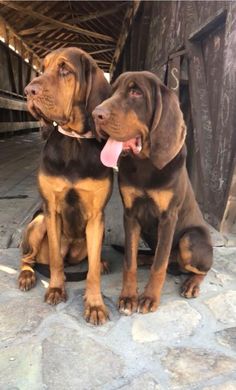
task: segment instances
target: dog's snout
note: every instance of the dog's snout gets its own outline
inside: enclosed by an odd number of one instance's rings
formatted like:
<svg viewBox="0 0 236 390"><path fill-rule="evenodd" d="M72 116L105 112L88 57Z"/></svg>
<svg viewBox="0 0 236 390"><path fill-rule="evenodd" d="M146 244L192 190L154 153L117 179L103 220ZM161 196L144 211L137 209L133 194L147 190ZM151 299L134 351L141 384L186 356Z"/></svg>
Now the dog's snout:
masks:
<svg viewBox="0 0 236 390"><path fill-rule="evenodd" d="M110 115L110 111L108 109L101 107L96 107L92 114L94 119L94 120L100 123L104 123L105 122L109 119Z"/></svg>
<svg viewBox="0 0 236 390"><path fill-rule="evenodd" d="M39 83L32 82L26 86L24 90L25 94L25 95L30 97L38 95L41 90L41 88L39 84Z"/></svg>

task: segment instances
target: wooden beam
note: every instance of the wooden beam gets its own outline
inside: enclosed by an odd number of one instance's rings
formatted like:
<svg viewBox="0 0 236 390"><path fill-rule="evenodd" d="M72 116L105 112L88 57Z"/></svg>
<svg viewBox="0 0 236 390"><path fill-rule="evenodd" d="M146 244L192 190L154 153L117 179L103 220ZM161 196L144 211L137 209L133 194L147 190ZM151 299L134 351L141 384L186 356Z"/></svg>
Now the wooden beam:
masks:
<svg viewBox="0 0 236 390"><path fill-rule="evenodd" d="M2 97L0 95L0 108L15 110L20 111L28 111L26 102L25 101L21 101L19 100Z"/></svg>
<svg viewBox="0 0 236 390"><path fill-rule="evenodd" d="M86 22L91 20L100 18L114 13L119 9L122 7L126 6L125 2L120 4L116 5L102 11L98 11L84 16L77 16L72 20L68 21L68 23L79 22Z"/></svg>
<svg viewBox="0 0 236 390"><path fill-rule="evenodd" d="M110 68L110 69L111 79L114 72L117 63L122 52L128 36L131 27L136 14L138 10L141 3L141 1L139 0L133 0L130 4L130 6L127 11L125 16L124 19L120 35L118 39L117 45L115 51Z"/></svg>
<svg viewBox="0 0 236 390"><path fill-rule="evenodd" d="M0 16L0 36L4 39L5 43L8 43L8 34L5 19L4 21L3 17Z"/></svg>
<svg viewBox="0 0 236 390"><path fill-rule="evenodd" d="M25 122L0 122L0 133L3 133L15 131L24 130L36 128L40 128L40 122L34 121L29 121Z"/></svg>
<svg viewBox="0 0 236 390"><path fill-rule="evenodd" d="M197 41L202 39L211 32L215 30L218 26L225 23L227 15L227 9L223 8L219 10L218 10L216 14L207 19L199 28L190 34L189 39L191 41Z"/></svg>
<svg viewBox="0 0 236 390"><path fill-rule="evenodd" d="M17 49L20 49L19 54L22 58L23 57L24 51L33 55L33 63L37 65L38 68L40 64L40 59L37 55L24 41L16 32L12 26L1 18L2 22L6 23L5 24L5 28L7 29L7 36L8 38L6 42L5 43L7 47L10 36L11 37L13 37L16 41L16 45L15 45ZM1 0L0 2L1 4Z"/></svg>
<svg viewBox="0 0 236 390"><path fill-rule="evenodd" d="M230 188L227 202L222 221L220 227L220 232L224 234L236 234L236 159L235 157L233 167L234 165L234 170Z"/></svg>
<svg viewBox="0 0 236 390"><path fill-rule="evenodd" d="M30 41L32 40L34 42L40 41L44 41L46 43L59 43L63 44L66 43L71 45L86 46L97 46L103 48L115 48L115 45L111 43L107 43L91 42L79 42L78 40L62 39L54 39L56 38L48 39L43 37L39 37L29 38L25 37L24 40L26 41Z"/></svg>
<svg viewBox="0 0 236 390"><path fill-rule="evenodd" d="M80 34L88 36L107 41L109 41L113 42L114 40L112 37L92 31L84 29L55 19L53 19L47 16L29 9L23 7L14 2L9 2L2 0L0 0L0 4L2 4L10 8L37 19L38 19L55 26L58 28L63 28L70 31L70 32L73 31Z"/></svg>
<svg viewBox="0 0 236 390"><path fill-rule="evenodd" d="M33 35L38 33L41 32L47 32L47 31L56 29L59 28L53 25L43 25L41 26L37 26L30 28L19 31L18 34L21 36Z"/></svg>
<svg viewBox="0 0 236 390"><path fill-rule="evenodd" d="M114 47L110 48L108 48L94 51L87 53L91 55L97 54L110 52L114 50Z"/></svg>

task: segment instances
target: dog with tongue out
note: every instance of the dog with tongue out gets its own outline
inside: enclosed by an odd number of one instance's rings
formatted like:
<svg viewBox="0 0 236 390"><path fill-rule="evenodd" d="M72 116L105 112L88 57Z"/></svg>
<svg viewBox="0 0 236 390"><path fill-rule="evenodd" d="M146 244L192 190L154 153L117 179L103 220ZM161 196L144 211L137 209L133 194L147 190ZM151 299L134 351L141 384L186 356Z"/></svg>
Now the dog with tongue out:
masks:
<svg viewBox="0 0 236 390"><path fill-rule="evenodd" d="M113 95L94 109L93 114L97 132L101 138L107 138L106 143L101 153L101 161L106 166L119 168L118 179L124 210L125 250L123 277L123 285L118 304L121 313L129 315L136 311L143 313L155 311L160 303L161 292L165 279L168 266L177 273L183 272L188 275L181 289L181 295L187 298L194 298L199 295L200 285L212 264L212 246L209 231L195 198L186 168L186 149L185 145L186 129L178 99L174 92L168 89L153 73L145 72L127 72L121 75L113 85ZM149 280L143 292L138 295L137 280L137 255L140 235L152 250L154 255Z"/></svg>

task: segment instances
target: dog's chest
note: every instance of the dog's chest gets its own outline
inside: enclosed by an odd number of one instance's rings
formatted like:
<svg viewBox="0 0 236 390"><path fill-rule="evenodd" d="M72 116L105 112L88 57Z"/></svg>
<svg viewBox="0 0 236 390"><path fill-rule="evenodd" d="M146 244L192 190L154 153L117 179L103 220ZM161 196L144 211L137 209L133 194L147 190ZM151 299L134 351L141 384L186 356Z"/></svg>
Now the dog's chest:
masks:
<svg viewBox="0 0 236 390"><path fill-rule="evenodd" d="M76 182L80 179L90 178L95 179L99 179L107 177L111 174L111 170L103 165L100 160L100 155L102 147L96 139L87 139L79 140L68 137L55 132L47 142L42 152L41 165L41 170L47 175L61 177L65 177L72 182Z"/></svg>
<svg viewBox="0 0 236 390"><path fill-rule="evenodd" d="M43 199L46 206L46 210L50 213L55 213L59 214L62 221L64 233L69 237L74 238L84 237L85 233L85 228L87 221L95 217L103 210L111 192L112 182L109 177L97 180L89 178L85 179L81 179L75 182L70 181L66 178L61 176L59 177L51 176L40 173L38 177L39 187Z"/></svg>

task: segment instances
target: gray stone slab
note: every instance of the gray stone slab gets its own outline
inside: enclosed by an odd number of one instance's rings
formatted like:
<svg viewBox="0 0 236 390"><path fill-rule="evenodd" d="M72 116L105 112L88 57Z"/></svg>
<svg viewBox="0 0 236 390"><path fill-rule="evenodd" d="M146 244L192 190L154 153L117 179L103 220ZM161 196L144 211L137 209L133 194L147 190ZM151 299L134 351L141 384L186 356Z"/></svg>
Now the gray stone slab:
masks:
<svg viewBox="0 0 236 390"><path fill-rule="evenodd" d="M42 349L41 344L31 339L31 340L21 344L16 344L5 348L0 350L0 386L1 390L42 390L45 388L42 382L41 365Z"/></svg>
<svg viewBox="0 0 236 390"><path fill-rule="evenodd" d="M49 390L53 389L62 390L66 389L71 390L77 389L84 390L92 390L96 388L101 389L110 384L122 375L124 364L120 357L108 348L94 340L85 336L81 330L73 331L62 324L53 326L53 334L43 342L43 374L44 382Z"/></svg>
<svg viewBox="0 0 236 390"><path fill-rule="evenodd" d="M19 249L0 250L0 389L6 390L87 389L114 390L118 389L177 390L232 390L236 379L235 324L234 305L236 279L235 258L236 248L215 247L215 260L213 268L204 281L199 298L192 300L186 300L179 295L180 287L186 276L176 277L168 275L164 287L160 306L157 312L145 315L137 314L127 317L119 314L116 305L121 288L123 255L108 247L103 247L103 257L110 262L111 274L102 276L101 281L105 302L110 312L110 321L100 328L89 325L83 320L83 295L86 282L66 283L68 302L52 307L43 302L45 290L48 284L48 279L38 275L38 282L35 288L26 293L20 292L17 287L17 279L20 254ZM138 284L140 293L147 282L150 272L149 268L139 268L138 273Z"/></svg>
<svg viewBox="0 0 236 390"><path fill-rule="evenodd" d="M211 350L190 348L174 348L169 350L166 356L162 360L163 365L170 375L171 389L193 388L201 383L205 383L209 379L225 374L230 374L235 370L236 364L236 359L220 354L218 354Z"/></svg>

